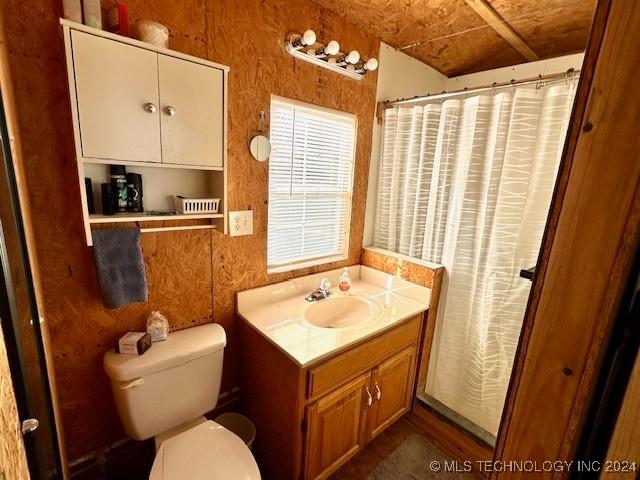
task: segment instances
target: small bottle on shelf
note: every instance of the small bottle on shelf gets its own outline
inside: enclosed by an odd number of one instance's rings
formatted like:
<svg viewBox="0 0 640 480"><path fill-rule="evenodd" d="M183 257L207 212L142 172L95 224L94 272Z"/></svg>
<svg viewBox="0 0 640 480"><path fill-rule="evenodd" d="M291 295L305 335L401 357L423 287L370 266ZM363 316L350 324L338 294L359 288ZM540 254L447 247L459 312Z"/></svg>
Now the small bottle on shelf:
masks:
<svg viewBox="0 0 640 480"><path fill-rule="evenodd" d="M344 267L342 273L339 278L338 286L340 291L345 293L351 288L352 282L347 267Z"/></svg>

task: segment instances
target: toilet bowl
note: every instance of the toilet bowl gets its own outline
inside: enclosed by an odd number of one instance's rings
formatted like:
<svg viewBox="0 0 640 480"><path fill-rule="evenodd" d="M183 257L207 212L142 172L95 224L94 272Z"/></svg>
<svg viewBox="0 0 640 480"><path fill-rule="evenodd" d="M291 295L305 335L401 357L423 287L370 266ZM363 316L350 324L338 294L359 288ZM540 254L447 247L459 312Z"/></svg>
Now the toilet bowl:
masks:
<svg viewBox="0 0 640 480"><path fill-rule="evenodd" d="M214 422L209 420L198 425L163 442L157 452L149 479L154 480L177 480L181 479L198 480L260 480L260 474L256 463L250 451L243 441L233 433Z"/></svg>
<svg viewBox="0 0 640 480"><path fill-rule="evenodd" d="M203 419L202 415L213 410L217 403L222 375L223 351L226 344L226 333L218 324L208 324L171 333L165 341L155 343L144 355L119 354L112 350L105 354L103 364L111 382L112 391L120 419L127 434L133 439L143 440L155 437L157 450L150 476L150 480L260 480L259 470L250 450L238 436L213 421Z"/></svg>

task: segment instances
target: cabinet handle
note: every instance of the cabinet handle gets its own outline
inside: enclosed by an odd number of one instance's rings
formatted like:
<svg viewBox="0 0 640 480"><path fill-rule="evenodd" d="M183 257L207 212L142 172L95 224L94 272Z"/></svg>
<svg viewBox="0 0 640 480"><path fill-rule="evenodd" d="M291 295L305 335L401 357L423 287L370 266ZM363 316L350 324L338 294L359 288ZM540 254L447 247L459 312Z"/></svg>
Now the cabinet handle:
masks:
<svg viewBox="0 0 640 480"><path fill-rule="evenodd" d="M144 104L144 110L149 113L155 113L157 110L157 108L155 104L149 102Z"/></svg>
<svg viewBox="0 0 640 480"><path fill-rule="evenodd" d="M376 401L380 401L381 397L381 390L377 382L375 383L376 395Z"/></svg>
<svg viewBox="0 0 640 480"><path fill-rule="evenodd" d="M175 116L176 112L176 111L175 107L171 106L167 106L166 108L165 106L165 113L170 116Z"/></svg>
<svg viewBox="0 0 640 480"><path fill-rule="evenodd" d="M368 387L365 387L366 392L367 396L367 406L369 407L371 406L373 402L373 398L370 392Z"/></svg>

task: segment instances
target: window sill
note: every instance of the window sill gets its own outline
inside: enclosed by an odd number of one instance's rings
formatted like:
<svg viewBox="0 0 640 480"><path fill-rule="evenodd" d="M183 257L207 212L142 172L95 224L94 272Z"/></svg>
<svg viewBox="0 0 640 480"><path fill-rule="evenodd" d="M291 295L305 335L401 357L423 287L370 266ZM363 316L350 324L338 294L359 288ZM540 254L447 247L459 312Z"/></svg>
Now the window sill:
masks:
<svg viewBox="0 0 640 480"><path fill-rule="evenodd" d="M296 263L292 264L288 264L280 266L268 267L267 270L267 274L271 275L272 274L284 273L307 268L346 260L348 259L348 255L335 255L337 256L325 257Z"/></svg>

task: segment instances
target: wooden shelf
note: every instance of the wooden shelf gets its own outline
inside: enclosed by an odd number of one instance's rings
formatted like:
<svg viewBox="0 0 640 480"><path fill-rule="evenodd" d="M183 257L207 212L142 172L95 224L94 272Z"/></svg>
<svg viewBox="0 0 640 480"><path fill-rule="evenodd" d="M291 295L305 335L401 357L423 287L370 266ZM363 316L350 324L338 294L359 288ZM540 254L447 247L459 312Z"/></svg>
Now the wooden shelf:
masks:
<svg viewBox="0 0 640 480"><path fill-rule="evenodd" d="M102 159L96 158L84 157L82 161L89 164L110 165L122 165L140 167L149 167L156 168L198 170L217 172L224 172L224 167L200 165L170 164L172 163L152 162L129 161L123 160Z"/></svg>
<svg viewBox="0 0 640 480"><path fill-rule="evenodd" d="M165 215L151 215L143 213L118 213L113 215L93 214L89 216L89 224L114 223L129 222L152 221L174 221L200 219L213 219L224 218L224 214L220 213L210 214L187 214Z"/></svg>

